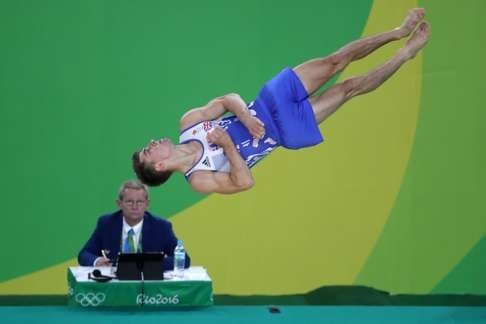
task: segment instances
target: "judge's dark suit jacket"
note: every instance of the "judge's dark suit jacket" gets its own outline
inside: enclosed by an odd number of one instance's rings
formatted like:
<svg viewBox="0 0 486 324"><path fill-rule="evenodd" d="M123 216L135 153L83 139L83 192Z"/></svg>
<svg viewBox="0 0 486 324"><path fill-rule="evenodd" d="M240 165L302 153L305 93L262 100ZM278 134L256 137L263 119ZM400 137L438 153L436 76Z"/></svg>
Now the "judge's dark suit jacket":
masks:
<svg viewBox="0 0 486 324"><path fill-rule="evenodd" d="M102 256L101 250L105 250L109 259L115 262L121 247L123 220L122 212L120 210L114 213L101 216L98 220L97 225L90 238L78 254L78 261L81 266L92 266L96 258ZM173 231L171 223L163 219L153 216L150 212L145 212L141 235L141 244L143 252L164 252L167 256L164 260L163 266L164 270L173 270L173 261L174 249L178 240ZM186 253L185 265L187 269L190 265L190 256Z"/></svg>

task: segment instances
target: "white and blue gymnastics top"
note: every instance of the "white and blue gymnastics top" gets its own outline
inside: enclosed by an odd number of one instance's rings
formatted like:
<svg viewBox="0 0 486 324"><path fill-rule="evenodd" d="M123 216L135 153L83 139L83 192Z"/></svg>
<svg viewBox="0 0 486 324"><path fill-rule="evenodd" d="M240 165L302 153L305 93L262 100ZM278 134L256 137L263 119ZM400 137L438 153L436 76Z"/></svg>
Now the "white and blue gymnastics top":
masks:
<svg viewBox="0 0 486 324"><path fill-rule="evenodd" d="M323 141L323 137L317 124L311 104L308 99L309 95L297 74L290 68L285 68L262 87L256 99L248 105L249 112L264 122L265 134L262 139L254 139L247 129L237 117L233 115L218 120L201 122L181 132L180 143L186 143L192 141L198 141L202 147L202 153L200 159L190 170L185 173L187 179L194 171L203 170L229 172L230 164L222 148L207 142L207 135L214 127L219 126L227 131L241 156L245 160L247 167L252 167L276 148L280 146L290 149L298 149L317 145Z"/></svg>
<svg viewBox="0 0 486 324"><path fill-rule="evenodd" d="M199 142L202 148L202 152L198 162L184 174L187 179L193 172L201 170L226 172L230 172L230 164L222 148L214 144L209 143L207 139L208 133L216 127L221 127L229 134L238 152L245 161L246 165L251 168L259 161L278 146L276 138L272 138L267 129L264 138L260 139L254 139L246 128L236 116L232 115L221 119L210 121L204 121L194 125L182 131L179 140L180 144L184 144L193 141ZM254 110L249 111L254 115L256 114Z"/></svg>

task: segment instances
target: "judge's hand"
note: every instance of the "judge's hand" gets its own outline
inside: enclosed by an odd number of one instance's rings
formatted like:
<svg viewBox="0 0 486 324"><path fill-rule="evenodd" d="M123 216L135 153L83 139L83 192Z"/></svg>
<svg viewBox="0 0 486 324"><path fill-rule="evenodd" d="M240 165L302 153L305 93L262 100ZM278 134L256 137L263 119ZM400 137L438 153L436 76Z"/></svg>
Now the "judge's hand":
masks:
<svg viewBox="0 0 486 324"><path fill-rule="evenodd" d="M95 266L112 266L111 260L104 257L101 257L97 259L95 263Z"/></svg>

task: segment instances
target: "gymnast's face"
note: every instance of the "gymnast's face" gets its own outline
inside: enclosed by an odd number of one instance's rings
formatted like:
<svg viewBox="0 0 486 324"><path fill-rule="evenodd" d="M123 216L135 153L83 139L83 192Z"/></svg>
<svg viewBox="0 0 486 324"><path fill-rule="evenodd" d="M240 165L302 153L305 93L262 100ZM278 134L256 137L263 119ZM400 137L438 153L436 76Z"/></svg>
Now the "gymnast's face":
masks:
<svg viewBox="0 0 486 324"><path fill-rule="evenodd" d="M151 140L146 147L145 147L140 151L139 156L140 162L144 163L155 164L164 160L170 157L172 151L173 151L174 147L173 143L169 139L165 138L163 139L155 140Z"/></svg>

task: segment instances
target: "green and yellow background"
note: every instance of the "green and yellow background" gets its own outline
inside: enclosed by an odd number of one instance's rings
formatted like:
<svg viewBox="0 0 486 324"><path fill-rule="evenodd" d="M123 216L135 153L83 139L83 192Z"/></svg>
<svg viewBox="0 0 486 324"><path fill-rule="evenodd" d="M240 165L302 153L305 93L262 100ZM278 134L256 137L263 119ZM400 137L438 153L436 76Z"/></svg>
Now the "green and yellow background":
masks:
<svg viewBox="0 0 486 324"><path fill-rule="evenodd" d="M294 66L310 58L324 56L355 39L397 27L411 7L425 6L432 36L425 50L374 93L352 100L320 127L326 138L325 144L296 152L279 149L254 168L256 188L234 196L202 196L191 191L181 176L174 176L166 186L152 190L150 211L170 220L185 243L195 265L207 267L216 293L235 295L277 295L302 293L327 285L363 285L396 293L459 293L486 294L486 93L485 0L326 0L164 1L160 0L0 1L0 136L1 158L0 295L66 294L65 267L76 264L76 255L95 227L97 216L115 210L116 193L121 182L133 177L130 162L131 153L152 138L178 138L178 120L184 111L225 93L237 92L250 102L262 84L285 66ZM329 84L366 72L389 59L405 41L388 45L351 66Z"/></svg>

